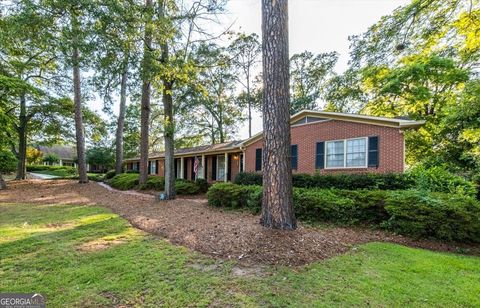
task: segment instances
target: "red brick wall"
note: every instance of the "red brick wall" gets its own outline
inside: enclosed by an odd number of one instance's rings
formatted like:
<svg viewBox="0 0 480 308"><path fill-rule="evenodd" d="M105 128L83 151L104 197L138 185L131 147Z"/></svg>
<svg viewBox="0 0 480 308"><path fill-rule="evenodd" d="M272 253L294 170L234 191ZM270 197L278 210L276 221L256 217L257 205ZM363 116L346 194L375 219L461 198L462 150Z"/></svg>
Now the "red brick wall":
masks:
<svg viewBox="0 0 480 308"><path fill-rule="evenodd" d="M158 162L158 167L157 174L160 176L164 177L165 175L165 170L164 165L165 167L164 159L159 159Z"/></svg>
<svg viewBox="0 0 480 308"><path fill-rule="evenodd" d="M293 173L316 173L315 166L316 142L360 137L379 136L379 164L378 168L362 168L322 169L317 171L323 173L342 172L340 173L370 172L383 173L404 171L404 140L403 135L398 128L394 128L374 125L334 120L324 122L318 122L295 126L291 127L291 144L298 144L298 169ZM255 150L262 147L263 140L261 139L246 147L246 160L245 164L246 171L255 171Z"/></svg>
<svg viewBox="0 0 480 308"><path fill-rule="evenodd" d="M234 180L236 176L239 172L240 162L240 153L236 153L231 155L230 155L229 159L231 159L231 181L235 181Z"/></svg>

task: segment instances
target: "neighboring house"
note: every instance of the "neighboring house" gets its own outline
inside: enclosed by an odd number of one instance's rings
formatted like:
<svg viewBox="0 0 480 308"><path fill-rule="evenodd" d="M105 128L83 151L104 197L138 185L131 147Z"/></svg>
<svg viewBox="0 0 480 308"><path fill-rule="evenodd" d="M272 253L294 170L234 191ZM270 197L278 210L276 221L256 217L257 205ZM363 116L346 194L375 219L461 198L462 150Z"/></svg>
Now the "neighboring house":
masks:
<svg viewBox="0 0 480 308"><path fill-rule="evenodd" d="M331 173L335 172L350 173L368 172L381 173L395 172L399 173L404 171L405 150L403 130L421 127L425 121L419 121L341 113L305 110L291 116L291 161L293 173ZM253 172L262 172L262 132L244 141L236 141L219 144L180 149L175 151L175 172L176 178L190 179L205 178L210 182L217 181L231 181L240 171ZM149 156L149 174L164 175L164 153L156 153ZM139 157L125 160L127 170L139 170ZM198 172L194 173L195 160L199 162Z"/></svg>
<svg viewBox="0 0 480 308"><path fill-rule="evenodd" d="M77 157L76 148L72 146L58 145L52 146L39 146L36 148L43 153L43 157L47 156L48 154L52 154L56 155L59 159L59 161L50 165L48 162L43 162L43 165L49 165L64 166L77 167ZM105 171L103 166L95 164L87 164L87 172L101 172Z"/></svg>
<svg viewBox="0 0 480 308"><path fill-rule="evenodd" d="M37 149L43 153L43 157L48 156L46 155L52 154L56 155L60 160L52 165L76 167L76 151L74 147L61 145L55 145L50 147L44 146L38 146ZM43 162L44 165L50 165L46 162Z"/></svg>

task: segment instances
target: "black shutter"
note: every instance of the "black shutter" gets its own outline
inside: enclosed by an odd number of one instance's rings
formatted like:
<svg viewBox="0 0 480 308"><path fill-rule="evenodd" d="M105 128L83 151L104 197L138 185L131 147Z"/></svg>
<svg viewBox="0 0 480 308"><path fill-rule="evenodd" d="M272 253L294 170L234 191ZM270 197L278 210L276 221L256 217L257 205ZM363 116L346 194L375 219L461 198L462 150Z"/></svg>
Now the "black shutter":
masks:
<svg viewBox="0 0 480 308"><path fill-rule="evenodd" d="M148 170L147 174L151 174L151 161L148 161Z"/></svg>
<svg viewBox="0 0 480 308"><path fill-rule="evenodd" d="M206 179L208 182L208 159L210 158L206 157L205 158L205 165L202 167L204 167L203 169L205 181Z"/></svg>
<svg viewBox="0 0 480 308"><path fill-rule="evenodd" d="M259 171L262 170L262 149L260 148L258 149L256 149L256 158L255 171Z"/></svg>
<svg viewBox="0 0 480 308"><path fill-rule="evenodd" d="M379 163L379 137L377 136L373 136L368 138L368 167L377 167L378 169Z"/></svg>
<svg viewBox="0 0 480 308"><path fill-rule="evenodd" d="M227 173L227 181L231 181L232 162L232 156L230 153L228 156Z"/></svg>
<svg viewBox="0 0 480 308"><path fill-rule="evenodd" d="M194 167L195 157L192 157L191 162L191 180L195 180L195 176Z"/></svg>
<svg viewBox="0 0 480 308"><path fill-rule="evenodd" d="M177 165L178 159L174 159L174 175L176 180L178 177L178 163Z"/></svg>
<svg viewBox="0 0 480 308"><path fill-rule="evenodd" d="M155 162L156 166L155 171L156 169L156 174L157 174L161 175L159 169L159 160L156 160Z"/></svg>
<svg viewBox="0 0 480 308"><path fill-rule="evenodd" d="M183 161L184 162L183 167L183 179L187 180L188 174L187 170L188 168L187 169L188 164L188 160L184 158Z"/></svg>
<svg viewBox="0 0 480 308"><path fill-rule="evenodd" d="M315 168L318 169L324 169L325 155L325 143L323 142L317 142L316 145L316 153Z"/></svg>
<svg viewBox="0 0 480 308"><path fill-rule="evenodd" d="M217 161L217 156L213 156L212 159L212 181L216 181L216 177Z"/></svg>
<svg viewBox="0 0 480 308"><path fill-rule="evenodd" d="M298 166L298 146L296 145L291 145L291 166L293 170L296 170Z"/></svg>

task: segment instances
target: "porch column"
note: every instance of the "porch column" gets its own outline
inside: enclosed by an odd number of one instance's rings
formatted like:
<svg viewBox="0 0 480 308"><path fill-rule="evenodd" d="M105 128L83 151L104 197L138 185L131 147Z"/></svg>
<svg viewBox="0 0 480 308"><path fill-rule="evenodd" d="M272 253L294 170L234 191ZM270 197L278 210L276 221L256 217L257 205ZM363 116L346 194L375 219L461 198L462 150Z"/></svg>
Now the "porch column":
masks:
<svg viewBox="0 0 480 308"><path fill-rule="evenodd" d="M246 152L244 150L242 153L242 167L244 168L241 168L240 172L245 172L246 166L246 154L245 156Z"/></svg>
<svg viewBox="0 0 480 308"><path fill-rule="evenodd" d="M180 169L180 177L178 178L183 179L184 177L184 157L181 157L180 160L181 160Z"/></svg>
<svg viewBox="0 0 480 308"><path fill-rule="evenodd" d="M202 171L201 177L202 179L206 179L205 170L205 155L202 155L201 159Z"/></svg>
<svg viewBox="0 0 480 308"><path fill-rule="evenodd" d="M225 153L225 157L224 172L224 182L227 182L228 174L227 175L228 169L228 153Z"/></svg>

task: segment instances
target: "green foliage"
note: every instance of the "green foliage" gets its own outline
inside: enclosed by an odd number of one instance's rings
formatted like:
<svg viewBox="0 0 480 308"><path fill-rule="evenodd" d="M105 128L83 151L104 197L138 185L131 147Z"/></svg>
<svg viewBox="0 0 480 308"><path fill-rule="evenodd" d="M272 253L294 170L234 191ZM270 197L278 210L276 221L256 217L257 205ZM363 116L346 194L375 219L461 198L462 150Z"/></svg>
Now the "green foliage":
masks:
<svg viewBox="0 0 480 308"><path fill-rule="evenodd" d="M15 171L15 170L17 166L17 160L15 156L9 151L4 150L0 150L0 173L9 173Z"/></svg>
<svg viewBox="0 0 480 308"><path fill-rule="evenodd" d="M86 155L86 160L88 164L95 164L101 166L104 170L108 170L108 169L113 167L115 161L112 149L107 147L99 146L98 147L94 147L87 150Z"/></svg>
<svg viewBox="0 0 480 308"><path fill-rule="evenodd" d="M244 185L262 185L262 176L260 173L252 172L241 172L236 175L234 182L235 184Z"/></svg>
<svg viewBox="0 0 480 308"><path fill-rule="evenodd" d="M347 225L357 224L362 225L366 224L387 229L402 234L414 237L432 237L449 241L480 242L480 203L473 198L467 196L412 190L387 191L383 190L354 190L294 188L293 201L294 209L297 217L306 221L319 222L317 221L332 222ZM229 183L217 183L210 188L207 194L209 206L248 209L258 212L261 208L262 190L261 186L248 186Z"/></svg>
<svg viewBox="0 0 480 308"><path fill-rule="evenodd" d="M332 188L356 190L357 189L379 189L388 190L407 189L414 186L414 180L407 174L396 174L398 173L382 174L367 173L359 174L329 174L325 175L317 173L313 175L307 174L294 174L292 177L294 187L305 188ZM262 185L262 175L258 173L248 172L238 173L234 181L236 184L245 185Z"/></svg>
<svg viewBox="0 0 480 308"><path fill-rule="evenodd" d="M150 190L163 191L164 189L165 181L164 177L156 176L149 176L145 184L140 184L138 188L141 190Z"/></svg>
<svg viewBox="0 0 480 308"><path fill-rule="evenodd" d="M31 172L40 171L58 171L63 170L71 174L73 174L77 171L76 170L74 167L66 166L59 166L41 165L27 165L26 167L27 171Z"/></svg>
<svg viewBox="0 0 480 308"><path fill-rule="evenodd" d="M448 171L442 166L435 166L427 168L420 164L409 171L409 173L415 181L415 185L418 190L423 190L435 192L440 192L464 195L474 197L477 191L474 183L469 181L462 177L453 174Z"/></svg>
<svg viewBox="0 0 480 308"><path fill-rule="evenodd" d="M247 208L255 212L261 211L262 188L258 186L254 186L238 185L230 183L216 183L210 187L207 193L208 201L209 205L217 207L238 208Z"/></svg>
<svg viewBox="0 0 480 308"><path fill-rule="evenodd" d="M134 173L124 173L115 176L108 181L110 182L108 182L113 188L121 190L129 190L135 188L139 183L139 175Z"/></svg>
<svg viewBox="0 0 480 308"><path fill-rule="evenodd" d="M433 237L447 240L480 242L480 203L473 198L465 197L460 195L433 193L434 194L427 194L423 191L404 191L390 193L385 203L385 209L391 217L383 223L386 228L402 234L407 234L416 237Z"/></svg>
<svg viewBox="0 0 480 308"><path fill-rule="evenodd" d="M203 179L196 179L195 182L196 186L199 188L199 192L202 193L206 193L208 191L209 185L207 180Z"/></svg>
<svg viewBox="0 0 480 308"><path fill-rule="evenodd" d="M334 52L315 55L310 52L306 51L301 53L293 55L290 60L290 78L291 100L290 113L293 114L305 109L313 110L324 107L318 105L326 80L333 74L333 69L338 59L338 53Z"/></svg>
<svg viewBox="0 0 480 308"><path fill-rule="evenodd" d="M49 153L43 156L43 161L51 165L52 165L59 162L60 159L58 155L54 153Z"/></svg>
<svg viewBox="0 0 480 308"><path fill-rule="evenodd" d="M109 170L109 171L105 173L105 179L109 180L109 179L113 178L116 174L116 171L114 170Z"/></svg>
<svg viewBox="0 0 480 308"><path fill-rule="evenodd" d="M183 180L176 180L175 185L176 194L179 195L194 195L200 193L200 188L195 183L195 182Z"/></svg>

